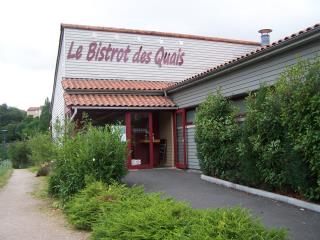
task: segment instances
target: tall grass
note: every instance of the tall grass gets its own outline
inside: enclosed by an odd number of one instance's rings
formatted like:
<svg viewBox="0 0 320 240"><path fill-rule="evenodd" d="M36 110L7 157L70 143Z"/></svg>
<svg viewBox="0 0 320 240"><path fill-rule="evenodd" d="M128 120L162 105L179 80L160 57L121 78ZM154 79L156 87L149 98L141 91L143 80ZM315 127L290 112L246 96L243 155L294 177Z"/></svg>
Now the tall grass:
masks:
<svg viewBox="0 0 320 240"><path fill-rule="evenodd" d="M2 188L7 182L7 181L11 175L12 171L12 164L10 160L2 160L4 161L0 161L0 188Z"/></svg>

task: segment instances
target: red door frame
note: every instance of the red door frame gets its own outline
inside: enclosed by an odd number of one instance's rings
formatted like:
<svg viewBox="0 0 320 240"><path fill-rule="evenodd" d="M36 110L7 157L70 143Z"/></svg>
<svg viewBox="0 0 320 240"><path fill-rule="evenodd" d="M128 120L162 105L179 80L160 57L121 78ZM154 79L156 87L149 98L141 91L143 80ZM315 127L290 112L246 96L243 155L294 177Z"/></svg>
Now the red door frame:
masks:
<svg viewBox="0 0 320 240"><path fill-rule="evenodd" d="M127 165L128 169L144 169L153 168L154 166L154 158L153 129L153 116L152 112L148 112L149 128L149 164L145 165L142 165L132 166L131 161L132 160L131 147L132 147L131 140L132 135L131 134L131 115L132 111L129 111L125 113L126 133L128 153L127 161Z"/></svg>
<svg viewBox="0 0 320 240"><path fill-rule="evenodd" d="M174 153L175 159L175 167L183 169L186 169L187 167L187 161L186 142L186 113L185 109L178 109L174 114L174 137L174 149L175 155ZM179 163L178 158L178 152L177 133L177 127L176 123L177 114L181 114L182 118L182 122L183 140L183 163Z"/></svg>

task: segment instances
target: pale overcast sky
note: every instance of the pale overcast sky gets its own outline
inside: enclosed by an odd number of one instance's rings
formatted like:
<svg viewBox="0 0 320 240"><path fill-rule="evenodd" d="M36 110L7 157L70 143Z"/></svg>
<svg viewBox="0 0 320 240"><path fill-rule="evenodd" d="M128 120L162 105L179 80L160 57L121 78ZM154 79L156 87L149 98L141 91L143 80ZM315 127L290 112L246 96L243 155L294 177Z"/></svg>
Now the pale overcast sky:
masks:
<svg viewBox="0 0 320 240"><path fill-rule="evenodd" d="M42 105L46 97L51 98L52 89L60 29L60 23L71 23L75 24L130 28L202 35L259 41L259 35L257 31L262 28L272 28L271 41L276 40L297 31L320 22L320 1L314 0L303 0L299 1L291 0L246 1L228 0L175 0L135 0L77 0L73 1L63 0L53 0L49 1L41 0L8 0L1 3L0 25L1 29L0 42L0 104L5 103L25 110L29 107Z"/></svg>

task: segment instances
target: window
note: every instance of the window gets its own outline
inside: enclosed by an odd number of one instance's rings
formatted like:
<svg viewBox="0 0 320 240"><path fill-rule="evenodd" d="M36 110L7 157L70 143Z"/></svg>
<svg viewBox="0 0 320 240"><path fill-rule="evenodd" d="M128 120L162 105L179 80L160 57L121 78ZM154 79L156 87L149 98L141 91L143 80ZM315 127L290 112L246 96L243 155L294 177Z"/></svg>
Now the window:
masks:
<svg viewBox="0 0 320 240"><path fill-rule="evenodd" d="M194 124L195 116L195 109L188 109L186 112L186 124L188 125L192 125Z"/></svg>

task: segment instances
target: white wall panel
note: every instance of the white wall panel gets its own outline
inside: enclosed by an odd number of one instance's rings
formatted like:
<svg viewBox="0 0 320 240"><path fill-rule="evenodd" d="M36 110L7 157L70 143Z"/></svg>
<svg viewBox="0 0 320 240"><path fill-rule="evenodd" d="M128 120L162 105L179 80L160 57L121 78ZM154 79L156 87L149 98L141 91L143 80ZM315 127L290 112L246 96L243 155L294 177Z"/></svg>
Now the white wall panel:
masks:
<svg viewBox="0 0 320 240"><path fill-rule="evenodd" d="M64 91L62 87L62 82L61 84L62 79L65 75L65 57L64 52L65 52L64 48L64 44L62 44L61 54L59 60L57 76L55 89L53 102L52 111L52 120L51 118L52 126L52 131L54 139L56 136L56 134L54 126L57 121L61 123L62 124L64 124L65 116L65 107L64 96L63 98Z"/></svg>
<svg viewBox="0 0 320 240"><path fill-rule="evenodd" d="M66 59L66 77L83 78L112 79L140 80L163 81L180 81L200 72L234 58L258 47L257 46L199 40L185 39L136 34L120 33L71 29L66 28L64 33L65 37L65 55L67 55L72 42L74 43L73 48L73 53L79 45L83 45L82 55L80 59ZM94 61L88 61L86 57L90 43L102 41L102 45L107 47L110 43L112 47L121 48L126 48L129 44L131 51L128 55L130 59L126 62ZM183 65L179 66L175 65L163 65L160 67L155 64L154 58L157 51L162 45L166 51L173 52L177 52L180 47L185 54ZM134 54L141 46L143 46L143 51L152 52L150 64L132 63L132 58Z"/></svg>

